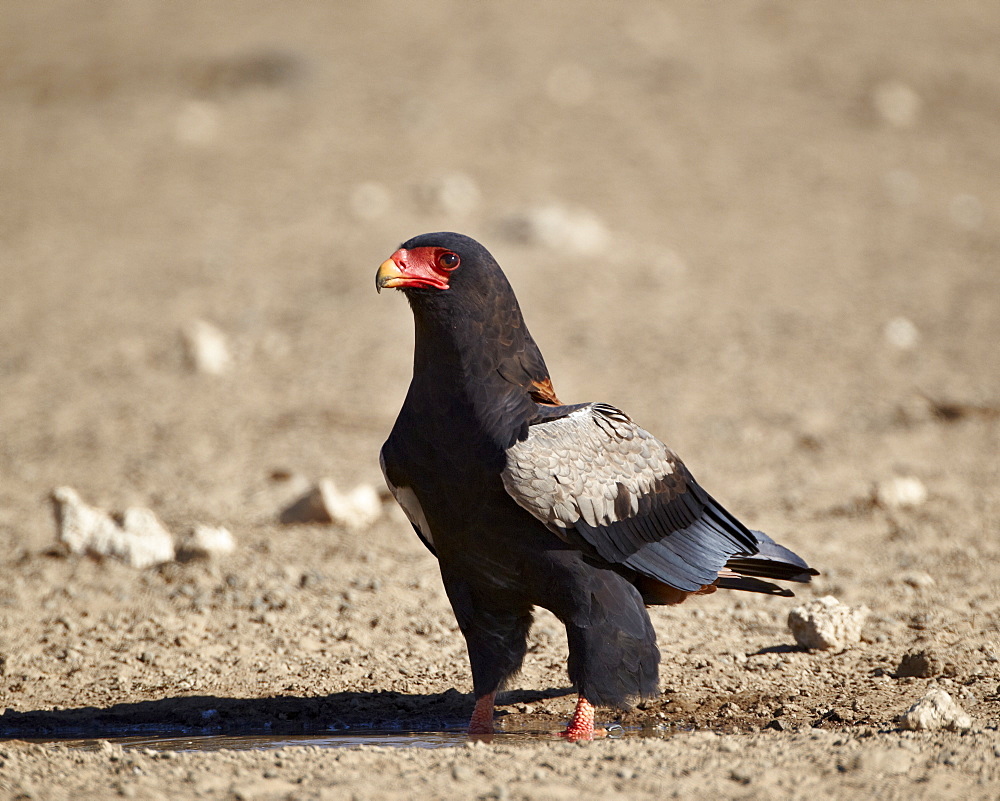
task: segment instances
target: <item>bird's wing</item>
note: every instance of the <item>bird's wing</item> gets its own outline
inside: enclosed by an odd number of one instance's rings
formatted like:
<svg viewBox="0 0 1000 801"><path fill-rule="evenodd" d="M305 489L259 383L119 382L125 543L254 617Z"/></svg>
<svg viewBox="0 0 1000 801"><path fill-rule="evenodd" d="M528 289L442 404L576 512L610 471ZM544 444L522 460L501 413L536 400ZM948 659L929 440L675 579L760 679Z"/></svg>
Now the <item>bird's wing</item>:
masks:
<svg viewBox="0 0 1000 801"><path fill-rule="evenodd" d="M714 583L729 559L735 556L751 557L759 551L755 537L697 485L674 452L619 410L603 403L579 406L545 410L528 429L528 436L509 447L502 477L507 492L521 506L565 540L579 543L579 537L603 560L623 566L684 591L693 592Z"/></svg>

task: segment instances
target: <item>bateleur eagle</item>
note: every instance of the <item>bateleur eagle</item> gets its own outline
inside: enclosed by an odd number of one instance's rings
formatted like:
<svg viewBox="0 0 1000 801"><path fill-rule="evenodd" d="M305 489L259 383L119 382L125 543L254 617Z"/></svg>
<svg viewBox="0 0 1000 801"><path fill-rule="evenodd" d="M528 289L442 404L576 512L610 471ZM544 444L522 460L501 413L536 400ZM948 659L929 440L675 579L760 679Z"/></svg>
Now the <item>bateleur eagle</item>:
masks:
<svg viewBox="0 0 1000 801"><path fill-rule="evenodd" d="M416 320L413 376L399 415L379 457L388 486L423 542L438 559L444 586L467 644L476 699L469 734L492 733L495 694L522 665L534 606L550 609L566 627L569 647L568 673L580 696L566 735L574 740L594 736L594 706L625 707L632 700L657 695L659 652L646 605L679 603L692 594L715 592L716 587L792 595L765 579L807 582L815 573L803 560L762 533L749 530L698 485L677 455L622 411L605 403L563 404L556 395L544 361L523 320L514 292L493 256L474 239L454 233L430 233L406 241L377 271L376 289L395 288L406 294Z"/></svg>

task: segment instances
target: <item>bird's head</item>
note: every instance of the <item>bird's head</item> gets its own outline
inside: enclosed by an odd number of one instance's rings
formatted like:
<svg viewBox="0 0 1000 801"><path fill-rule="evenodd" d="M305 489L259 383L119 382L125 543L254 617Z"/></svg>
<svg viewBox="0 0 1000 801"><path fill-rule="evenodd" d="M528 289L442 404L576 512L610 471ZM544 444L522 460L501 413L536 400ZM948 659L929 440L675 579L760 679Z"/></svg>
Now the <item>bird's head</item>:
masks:
<svg viewBox="0 0 1000 801"><path fill-rule="evenodd" d="M380 266L376 276L376 289L393 288L404 291L413 305L425 302L440 302L460 304L475 297L486 300L511 291L501 270L488 250L472 238L452 232L440 232L420 235L405 242Z"/></svg>
<svg viewBox="0 0 1000 801"><path fill-rule="evenodd" d="M518 403L525 417L534 414L535 403L559 405L543 359L527 328L514 293L501 268L487 249L470 237L448 232L422 234L403 243L377 270L376 289L393 288L404 292L415 316L415 335L414 377L433 369L436 383L443 367L459 364L463 381L474 377L477 388L494 399L503 398L493 411L496 420L506 425ZM520 417L514 434L506 427L497 435L505 441L522 435Z"/></svg>

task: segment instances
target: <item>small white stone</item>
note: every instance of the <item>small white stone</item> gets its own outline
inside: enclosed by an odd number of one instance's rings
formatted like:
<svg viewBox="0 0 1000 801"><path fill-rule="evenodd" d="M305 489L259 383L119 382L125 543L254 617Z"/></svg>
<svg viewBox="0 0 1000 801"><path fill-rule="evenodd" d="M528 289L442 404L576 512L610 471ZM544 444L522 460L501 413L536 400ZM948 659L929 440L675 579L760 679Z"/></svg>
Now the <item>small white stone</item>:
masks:
<svg viewBox="0 0 1000 801"><path fill-rule="evenodd" d="M900 581L914 588L926 588L934 585L935 581L933 577L925 571L917 570L913 570L902 573L899 577Z"/></svg>
<svg viewBox="0 0 1000 801"><path fill-rule="evenodd" d="M925 731L947 729L953 731L969 730L972 726L972 719L952 698L947 692L939 688L934 688L898 718L902 729Z"/></svg>
<svg viewBox="0 0 1000 801"><path fill-rule="evenodd" d="M382 503L376 488L367 484L361 484L346 493L338 493L331 482L323 482L321 486L327 499L327 505L334 523L339 524L352 531L361 531L371 527L382 514ZM331 494L327 487L334 489Z"/></svg>
<svg viewBox="0 0 1000 801"><path fill-rule="evenodd" d="M891 479L877 483L875 490L875 501L884 508L895 509L912 508L921 505L926 502L928 495L926 488L919 478L911 476L898 476Z"/></svg>
<svg viewBox="0 0 1000 801"><path fill-rule="evenodd" d="M901 350L911 350L918 344L920 336L919 331L914 323L905 317L900 316L894 318L887 322L884 328L884 337L889 344Z"/></svg>
<svg viewBox="0 0 1000 801"><path fill-rule="evenodd" d="M134 567L141 568L172 561L175 554L173 538L151 510L143 508L131 508L126 511L120 525L105 511L85 504L71 487L60 487L53 492L57 519L59 540L67 544L73 553L117 558Z"/></svg>
<svg viewBox="0 0 1000 801"><path fill-rule="evenodd" d="M870 611L866 606L853 608L843 604L832 596L824 596L792 609L788 615L788 625L798 644L811 650L844 650L849 646L860 641L863 624Z"/></svg>
<svg viewBox="0 0 1000 801"><path fill-rule="evenodd" d="M214 527L198 523L180 545L179 550L182 558L212 558L226 555L233 552L236 546L232 533L224 527Z"/></svg>
<svg viewBox="0 0 1000 801"><path fill-rule="evenodd" d="M67 545L71 553L80 554L86 553L91 543L111 540L116 537L120 528L105 511L85 504L75 490L69 487L59 487L53 491L52 496L55 506L59 540Z"/></svg>
<svg viewBox="0 0 1000 801"><path fill-rule="evenodd" d="M909 128L915 124L920 114L922 103L920 96L913 88L899 80L891 80L881 83L875 87L872 98L873 104L882 120L897 128Z"/></svg>
<svg viewBox="0 0 1000 801"><path fill-rule="evenodd" d="M505 228L510 238L527 245L540 246L553 250L559 250L582 255L595 255L604 251L609 244L610 236L602 221L589 210L567 207L557 204L548 204L531 208L513 215L505 221Z"/></svg>
<svg viewBox="0 0 1000 801"><path fill-rule="evenodd" d="M225 333L215 326L203 320L195 320L183 329L182 334L189 363L194 370L200 373L219 375L228 371L232 367L233 361Z"/></svg>
<svg viewBox="0 0 1000 801"><path fill-rule="evenodd" d="M381 517L383 508L381 498L373 486L365 484L359 485L347 493L340 492L332 480L324 479L280 513L280 520L284 523L332 523L343 527L355 533L369 528Z"/></svg>

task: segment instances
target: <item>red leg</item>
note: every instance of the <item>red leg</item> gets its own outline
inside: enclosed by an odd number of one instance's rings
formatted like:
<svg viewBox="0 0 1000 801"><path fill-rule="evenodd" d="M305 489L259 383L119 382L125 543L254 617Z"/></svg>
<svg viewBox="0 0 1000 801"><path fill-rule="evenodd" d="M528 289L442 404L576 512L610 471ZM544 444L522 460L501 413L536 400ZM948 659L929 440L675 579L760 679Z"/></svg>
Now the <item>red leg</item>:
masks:
<svg viewBox="0 0 1000 801"><path fill-rule="evenodd" d="M469 736L492 735L494 732L493 721L495 692L483 696L477 699L468 730Z"/></svg>
<svg viewBox="0 0 1000 801"><path fill-rule="evenodd" d="M569 741L591 740L597 737L603 737L606 733L603 728L595 730L594 722L595 714L595 707L581 695L578 700L573 716L562 736L566 737Z"/></svg>

